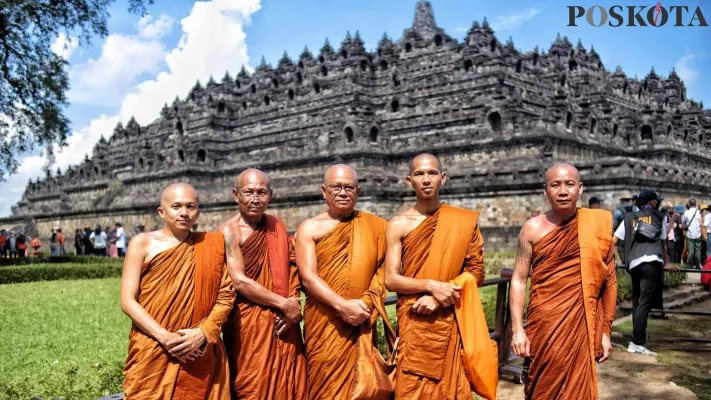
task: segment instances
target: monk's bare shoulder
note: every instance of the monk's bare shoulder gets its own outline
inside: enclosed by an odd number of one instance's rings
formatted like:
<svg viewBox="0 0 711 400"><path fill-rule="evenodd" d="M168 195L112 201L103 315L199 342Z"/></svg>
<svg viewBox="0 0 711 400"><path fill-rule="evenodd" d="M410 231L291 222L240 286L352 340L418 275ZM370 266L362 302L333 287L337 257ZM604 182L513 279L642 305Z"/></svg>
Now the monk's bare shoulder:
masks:
<svg viewBox="0 0 711 400"><path fill-rule="evenodd" d="M323 215L327 213L323 213L313 217L305 220L300 223L297 229L296 236L301 239L310 238L312 239L320 223L323 219Z"/></svg>
<svg viewBox="0 0 711 400"><path fill-rule="evenodd" d="M127 251L126 258L136 259L137 258L142 260L145 262L150 260L156 254L160 252L161 244L156 239L160 237L158 231L154 231L150 232L143 232L131 238Z"/></svg>
<svg viewBox="0 0 711 400"><path fill-rule="evenodd" d="M239 215L236 215L223 222L218 226L217 230L218 232L222 232L224 233L226 229L233 231L239 231L239 224L238 226L239 219Z"/></svg>
<svg viewBox="0 0 711 400"><path fill-rule="evenodd" d="M396 237L400 239L405 236L405 232L407 232L411 221L408 216L400 214L393 217L389 220L387 226L386 230L386 234L390 237Z"/></svg>
<svg viewBox="0 0 711 400"><path fill-rule="evenodd" d="M137 252L144 251L142 252L147 252L151 241L150 232L142 232L132 237L129 243L129 247L128 251Z"/></svg>
<svg viewBox="0 0 711 400"><path fill-rule="evenodd" d="M236 239L239 244L241 233L239 226L239 217L235 216L222 223L218 228L217 231L223 234L225 241L225 246L230 246Z"/></svg>

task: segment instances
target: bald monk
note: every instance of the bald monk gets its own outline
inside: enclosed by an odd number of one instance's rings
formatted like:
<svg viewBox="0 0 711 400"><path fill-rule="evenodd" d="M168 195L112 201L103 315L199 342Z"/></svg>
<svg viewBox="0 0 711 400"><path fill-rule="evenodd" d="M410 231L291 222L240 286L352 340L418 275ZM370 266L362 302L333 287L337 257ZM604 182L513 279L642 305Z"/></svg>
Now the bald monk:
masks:
<svg viewBox="0 0 711 400"><path fill-rule="evenodd" d="M265 213L272 196L271 184L267 175L258 169L247 169L238 176L233 191L233 197L240 207L237 215L224 222L217 230L239 242L244 262L243 268L238 269L234 285L238 295L235 305L227 323L223 328L225 344L230 365L232 398L262 400L272 399L297 400L306 399L306 371L301 332L298 324L301 319L300 287L295 264L291 263L287 231L281 219Z"/></svg>
<svg viewBox="0 0 711 400"><path fill-rule="evenodd" d="M474 339L460 335L464 322L458 313L455 318L455 308L461 307L464 313L471 315L470 307L477 306L482 310L481 303L474 305L471 296L464 296L463 290L475 290L484 280L483 240L477 222L478 212L441 204L439 190L448 180L438 158L431 154L423 153L412 159L406 182L415 192L417 204L392 218L387 227L386 284L387 289L398 293L397 315L400 338L398 352L395 397L399 399L471 399L473 382L469 381L465 371L463 348L467 340ZM489 353L489 392L483 395L488 398L494 398L498 366L494 350ZM485 327L486 345L492 347Z"/></svg>
<svg viewBox="0 0 711 400"><path fill-rule="evenodd" d="M525 222L520 232L515 267L511 283L510 300L513 334L512 349L515 354L525 358L525 368L528 372L525 394L527 399L597 399L596 362L604 362L610 355L610 331L615 311L617 291L612 236L612 216L608 211L577 208L576 204L584 189L578 170L570 164L557 164L546 170L544 194L550 205L550 210ZM524 331L523 314L526 286L529 274L531 279L528 325Z"/></svg>
<svg viewBox="0 0 711 400"><path fill-rule="evenodd" d="M373 324L376 314L373 310L372 298L367 292L374 294L381 302L384 298L382 265L385 253L385 234L386 221L374 215L354 209L360 191L357 172L348 165L334 165L327 169L321 189L328 211L305 221L298 227L295 246L298 269L307 296L304 313L307 368L308 398L312 400L348 399L354 377L353 371L356 358L356 342L362 331L361 324Z"/></svg>
<svg viewBox="0 0 711 400"><path fill-rule="evenodd" d="M225 242L222 233L190 232L200 213L199 196L190 185L179 183L166 187L161 193L158 213L163 222L163 229L137 235L130 242L124 263L121 288L121 307L133 322L129 337L129 348L124 370L125 377L123 387L126 399L230 399L228 364L220 334L222 324L226 321L234 300L234 294L225 264ZM233 264L240 261L228 255L227 260Z"/></svg>

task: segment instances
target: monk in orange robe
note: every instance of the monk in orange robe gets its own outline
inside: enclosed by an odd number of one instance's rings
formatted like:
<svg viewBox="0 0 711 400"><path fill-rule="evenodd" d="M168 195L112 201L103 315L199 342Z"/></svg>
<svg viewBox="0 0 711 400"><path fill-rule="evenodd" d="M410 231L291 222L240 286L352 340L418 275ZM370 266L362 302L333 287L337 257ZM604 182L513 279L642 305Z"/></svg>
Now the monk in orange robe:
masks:
<svg viewBox="0 0 711 400"><path fill-rule="evenodd" d="M604 362L609 356L611 347L610 338L611 324L614 318L617 293L611 213L604 210L578 209L576 204L584 189L578 170L570 164L557 164L546 170L544 194L551 206L550 210L525 222L521 230L510 292L510 304L513 330L512 351L525 359L524 378L526 382L525 393L527 399L598 399L596 363ZM531 279L527 328L523 329L523 309L529 270Z"/></svg>
<svg viewBox="0 0 711 400"><path fill-rule="evenodd" d="M163 229L138 235L131 240L124 263L121 288L121 309L131 318L133 325L129 335L129 348L124 370L125 377L123 386L126 399L230 399L228 365L220 334L222 324L226 321L234 300L234 294L225 264L225 240L221 233L190 232L200 213L198 193L187 184L172 184L162 191L158 212L164 223ZM233 264L241 260L230 260Z"/></svg>
<svg viewBox="0 0 711 400"><path fill-rule="evenodd" d="M272 196L270 180L266 174L256 169L249 169L242 172L237 179L232 194L239 206L238 214L223 223L217 230L239 242L245 266L238 270L234 285L238 295L235 306L227 323L223 328L225 344L230 365L230 375L232 398L239 399L267 400L271 399L296 400L306 399L306 372L304 351L299 322L301 318L300 286L295 263L291 263L287 230L281 219L265 213Z"/></svg>
<svg viewBox="0 0 711 400"><path fill-rule="evenodd" d="M387 227L386 288L398 293L397 313L400 336L398 352L395 397L399 399L471 399L474 390L485 398L494 398L498 379L498 361L495 349L489 336L480 300L471 295L478 295L478 287L484 280L483 240L477 222L478 212L441 204L438 191L448 178L435 155L424 153L415 157L410 163L410 175L406 177L406 183L415 190L417 204L391 219ZM470 363L465 349L483 345L484 352L477 361L486 363L485 372ZM468 320L476 308L479 312L482 337L476 337L469 333L475 322ZM484 372L480 381L466 372Z"/></svg>
<svg viewBox="0 0 711 400"><path fill-rule="evenodd" d="M307 295L304 313L307 368L308 398L312 400L350 399L354 376L353 371L356 358L356 342L362 331L361 324L373 324L377 314L373 310L372 298L365 292L375 293L375 298L383 300L384 292L382 263L385 255L385 234L386 221L376 216L355 209L357 198L360 190L356 170L346 165L334 165L327 170L322 187L322 195L328 207L327 211L303 222L297 230L295 251L299 274Z"/></svg>

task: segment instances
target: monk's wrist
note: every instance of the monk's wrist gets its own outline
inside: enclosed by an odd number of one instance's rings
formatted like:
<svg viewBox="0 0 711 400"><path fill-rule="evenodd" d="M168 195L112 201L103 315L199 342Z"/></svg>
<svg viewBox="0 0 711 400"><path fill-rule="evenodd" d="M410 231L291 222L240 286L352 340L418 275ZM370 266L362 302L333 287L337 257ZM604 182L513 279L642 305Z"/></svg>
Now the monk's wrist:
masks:
<svg viewBox="0 0 711 400"><path fill-rule="evenodd" d="M285 313L288 298L282 297L280 297L278 301L276 306L278 310L279 310L283 313Z"/></svg>
<svg viewBox="0 0 711 400"><path fill-rule="evenodd" d="M332 307L335 310L340 313L345 302L345 301L346 300L341 297L339 297L333 302Z"/></svg>
<svg viewBox="0 0 711 400"><path fill-rule="evenodd" d="M429 293L432 293L433 291L435 286L438 282L431 279L427 279L425 282L425 291Z"/></svg>
<svg viewBox="0 0 711 400"><path fill-rule="evenodd" d="M163 329L160 330L155 337L156 340L163 346L165 346L168 340L167 341L168 333L169 333L167 330Z"/></svg>

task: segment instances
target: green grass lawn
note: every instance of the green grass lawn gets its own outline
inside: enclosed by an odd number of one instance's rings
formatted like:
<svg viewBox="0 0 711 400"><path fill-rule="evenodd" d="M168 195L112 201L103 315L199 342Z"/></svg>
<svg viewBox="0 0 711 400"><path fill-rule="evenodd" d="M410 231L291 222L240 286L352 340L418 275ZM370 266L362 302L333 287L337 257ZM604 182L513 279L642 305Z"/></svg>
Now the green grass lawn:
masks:
<svg viewBox="0 0 711 400"><path fill-rule="evenodd" d="M39 282L0 285L0 355L0 399L28 399L34 395L46 399L57 397L68 399L92 399L121 391L122 369L127 349L129 320L121 311L119 301L120 278ZM493 317L496 299L496 286L482 288L482 298L490 325L493 329ZM395 321L395 305L386 307L391 320Z"/></svg>
<svg viewBox="0 0 711 400"><path fill-rule="evenodd" d="M129 322L120 309L119 300L120 278L106 279L40 282L0 285L0 355L0 399L28 399L32 396L39 396L45 399L56 397L68 399L90 399L121 391L122 369L127 347Z"/></svg>

